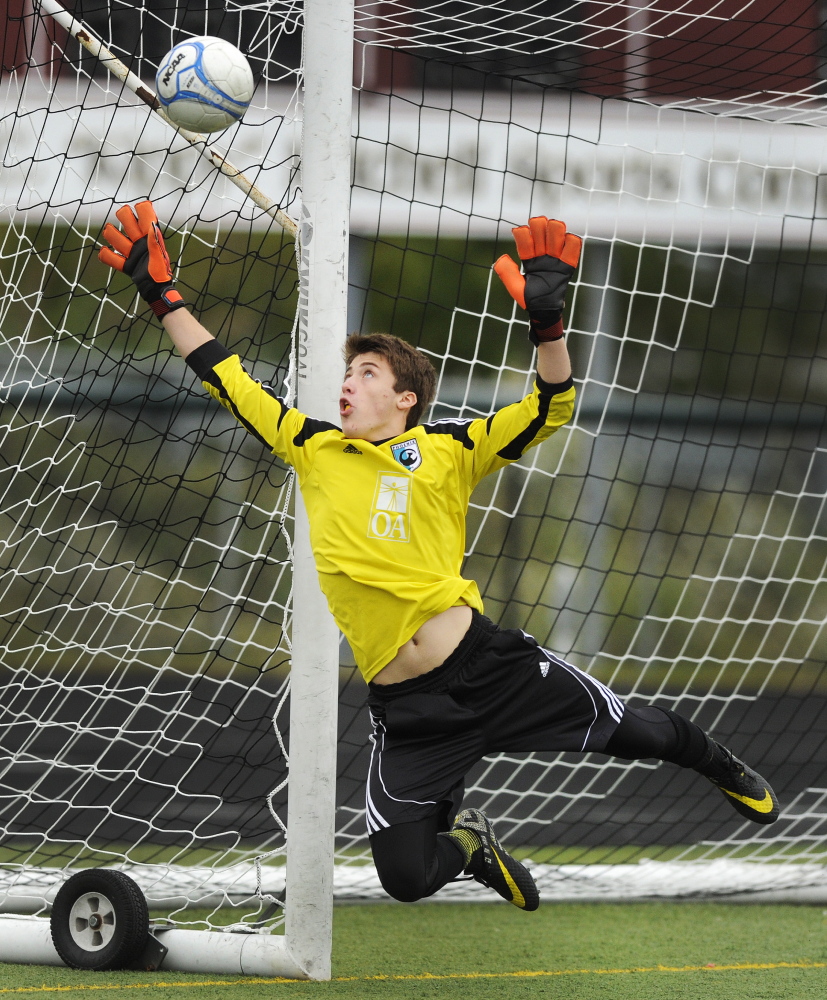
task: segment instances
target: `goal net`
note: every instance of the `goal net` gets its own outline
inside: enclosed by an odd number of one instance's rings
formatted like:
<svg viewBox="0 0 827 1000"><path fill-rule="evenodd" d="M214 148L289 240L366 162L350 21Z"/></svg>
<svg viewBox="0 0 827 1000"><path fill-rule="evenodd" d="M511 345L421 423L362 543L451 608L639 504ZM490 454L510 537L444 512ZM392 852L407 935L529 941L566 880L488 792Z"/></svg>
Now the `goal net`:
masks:
<svg viewBox="0 0 827 1000"><path fill-rule="evenodd" d="M511 246L510 227L537 213L562 218L586 243L566 322L579 399L572 425L476 491L469 520L466 569L481 585L488 614L505 626L525 628L545 646L598 677L634 704L654 703L691 717L768 777L782 796L782 819L767 829L742 821L703 778L657 762L617 763L599 755L498 755L483 762L470 777L467 801L495 818L499 836L530 860L544 899L670 896L823 899L825 891L824 558L824 314L825 243L823 10L816 3L639 3L364 5L357 10L357 110L351 275L364 323L400 334L426 349L442 371L435 416L479 416L525 392L533 367L523 319L491 275L490 262ZM361 837L361 801L354 782L352 802L343 801L343 833ZM356 779L364 734L356 714L351 742ZM464 882L443 892L471 899L480 889Z"/></svg>
<svg viewBox="0 0 827 1000"><path fill-rule="evenodd" d="M295 240L48 18L26 10L9 24L3 82L2 375L2 645L0 897L6 909L43 911L66 874L80 867L118 865L134 876L153 905L186 927L269 926L282 920L287 764L293 477L206 399L129 283L96 261L102 225L119 205L152 198L181 271L180 290L204 323L253 367L259 378L295 393L297 280ZM247 173L281 209L296 213L301 9L285 4L277 17L209 3L124 5L78 4L73 13L142 79L153 86L156 65L172 44L189 35L220 34L246 51L259 86L243 125L219 136L208 147Z"/></svg>
<svg viewBox="0 0 827 1000"><path fill-rule="evenodd" d="M572 425L479 488L469 513L466 572L479 582L488 613L604 680L633 704L655 703L692 717L765 774L782 798L782 818L766 830L742 823L704 779L668 766L563 754L495 755L470 775L467 801L489 813L502 840L531 863L544 899L797 893L796 898L822 898L827 817L824 639L827 467L822 319L827 275L823 149L823 42L818 3L687 1L677 13L653 3L407 5L386 1L356 6L349 327L398 333L425 351L441 373L433 417L482 415L523 395L534 367L524 319L491 277L490 262L512 247L510 229L535 213L562 218L586 241L566 320L579 398ZM277 224L34 7L8 0L2 93L0 356L2 360L0 631L0 908L44 914L65 875L85 866L116 866L134 875L155 910L177 926L268 931L282 922L286 826L293 502L292 475L204 395L125 280L106 274L95 258L102 227L120 204L152 197L180 271L179 287L199 318L261 378L291 396L297 384L295 243ZM211 144L296 219L300 213L301 6L287 1L81 2L71 8L147 84L170 45L188 35L219 34L247 52L259 86L246 119ZM368 749L364 685L341 645L335 893L341 898L382 898L366 842L363 795ZM439 898L487 898L482 886L458 882Z"/></svg>

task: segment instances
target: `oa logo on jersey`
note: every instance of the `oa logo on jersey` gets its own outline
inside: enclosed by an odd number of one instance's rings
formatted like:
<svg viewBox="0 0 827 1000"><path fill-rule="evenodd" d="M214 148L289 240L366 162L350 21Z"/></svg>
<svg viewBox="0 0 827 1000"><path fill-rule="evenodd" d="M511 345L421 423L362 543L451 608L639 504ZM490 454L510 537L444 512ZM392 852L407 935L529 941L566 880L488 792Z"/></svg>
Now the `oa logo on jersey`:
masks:
<svg viewBox="0 0 827 1000"><path fill-rule="evenodd" d="M413 471L419 467L422 463L422 458L416 438L397 444L391 445L391 451L394 459L408 471Z"/></svg>
<svg viewBox="0 0 827 1000"><path fill-rule="evenodd" d="M402 473L379 472L368 528L368 537L390 541L409 542L410 534L411 488L414 481L412 476Z"/></svg>

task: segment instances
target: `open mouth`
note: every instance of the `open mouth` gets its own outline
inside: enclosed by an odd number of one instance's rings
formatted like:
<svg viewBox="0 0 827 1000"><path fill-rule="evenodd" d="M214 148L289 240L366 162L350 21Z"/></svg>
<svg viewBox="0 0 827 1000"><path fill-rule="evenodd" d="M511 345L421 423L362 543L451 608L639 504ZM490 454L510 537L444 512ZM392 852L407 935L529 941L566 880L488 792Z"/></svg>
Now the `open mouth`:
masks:
<svg viewBox="0 0 827 1000"><path fill-rule="evenodd" d="M340 399L340 414L344 415L350 412L353 408L351 404L345 399Z"/></svg>

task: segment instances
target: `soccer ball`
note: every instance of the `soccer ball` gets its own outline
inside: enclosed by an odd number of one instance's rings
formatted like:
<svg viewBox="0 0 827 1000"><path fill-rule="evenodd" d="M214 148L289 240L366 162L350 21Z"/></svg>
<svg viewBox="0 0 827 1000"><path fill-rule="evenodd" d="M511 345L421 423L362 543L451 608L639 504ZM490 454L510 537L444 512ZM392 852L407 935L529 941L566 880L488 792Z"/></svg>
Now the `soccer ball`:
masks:
<svg viewBox="0 0 827 1000"><path fill-rule="evenodd" d="M248 61L234 45L218 37L201 36L189 39L174 46L161 61L156 76L156 85L158 97L168 116L176 125L194 132L209 133L223 130L243 117L253 96L254 80Z"/></svg>

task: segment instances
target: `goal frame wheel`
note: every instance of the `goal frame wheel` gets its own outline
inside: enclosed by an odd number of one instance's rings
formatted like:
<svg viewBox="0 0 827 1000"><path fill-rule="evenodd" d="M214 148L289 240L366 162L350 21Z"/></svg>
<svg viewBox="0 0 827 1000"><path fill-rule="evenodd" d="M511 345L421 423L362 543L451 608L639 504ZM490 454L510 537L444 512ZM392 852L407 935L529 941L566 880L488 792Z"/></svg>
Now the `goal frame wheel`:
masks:
<svg viewBox="0 0 827 1000"><path fill-rule="evenodd" d="M146 948L149 935L149 917L146 899L135 881L122 872L112 869L89 869L75 874L63 885L55 897L50 920L51 937L58 954L65 964L72 968L96 971L123 969L141 957Z"/></svg>

